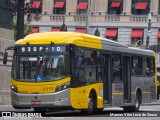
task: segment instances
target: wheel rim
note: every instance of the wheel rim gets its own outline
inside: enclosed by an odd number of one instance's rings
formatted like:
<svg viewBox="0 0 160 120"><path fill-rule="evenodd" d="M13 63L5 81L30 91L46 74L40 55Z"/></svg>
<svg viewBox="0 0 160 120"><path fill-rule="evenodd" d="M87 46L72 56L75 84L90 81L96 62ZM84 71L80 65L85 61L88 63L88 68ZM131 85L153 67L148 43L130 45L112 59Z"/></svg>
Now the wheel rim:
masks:
<svg viewBox="0 0 160 120"><path fill-rule="evenodd" d="M139 108L139 100L137 98L135 106L137 108Z"/></svg>
<svg viewBox="0 0 160 120"><path fill-rule="evenodd" d="M93 111L93 100L94 99L90 98L88 100L88 107L89 111Z"/></svg>

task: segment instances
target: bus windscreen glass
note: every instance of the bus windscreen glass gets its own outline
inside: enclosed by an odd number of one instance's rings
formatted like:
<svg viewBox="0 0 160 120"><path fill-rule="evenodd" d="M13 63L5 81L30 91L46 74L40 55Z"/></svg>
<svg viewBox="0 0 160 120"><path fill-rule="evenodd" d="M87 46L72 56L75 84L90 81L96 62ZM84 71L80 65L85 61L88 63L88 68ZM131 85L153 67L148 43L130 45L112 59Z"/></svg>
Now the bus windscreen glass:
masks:
<svg viewBox="0 0 160 120"><path fill-rule="evenodd" d="M38 81L36 82L47 81L51 81L61 79L66 77L69 76L69 70L68 55L58 54L54 55L48 55L30 56L24 56L26 55L21 56L17 55L18 56L14 56L13 60L12 75L13 79L20 81L29 81L33 82Z"/></svg>

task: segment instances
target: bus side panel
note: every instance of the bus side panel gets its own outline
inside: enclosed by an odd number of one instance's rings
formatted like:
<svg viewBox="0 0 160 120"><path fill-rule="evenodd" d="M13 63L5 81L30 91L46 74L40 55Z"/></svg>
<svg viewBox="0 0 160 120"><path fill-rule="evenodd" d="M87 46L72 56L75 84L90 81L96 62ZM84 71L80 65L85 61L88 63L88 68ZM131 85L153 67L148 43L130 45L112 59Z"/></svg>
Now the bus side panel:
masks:
<svg viewBox="0 0 160 120"><path fill-rule="evenodd" d="M88 98L90 93L92 89L95 90L97 97L97 108L103 108L103 84L101 83L96 83L98 84L93 84L81 87L75 88L71 88L70 90L70 94L71 106L76 109L87 109L88 107Z"/></svg>
<svg viewBox="0 0 160 120"><path fill-rule="evenodd" d="M149 76L131 76L132 92L132 104L133 106L135 102L136 94L137 90L140 89L142 96L142 104L145 103L149 103L156 100L156 93L157 89L156 85L157 81L157 72L155 59L155 55L153 53L154 59L154 66L155 66L154 70L155 72L150 74Z"/></svg>

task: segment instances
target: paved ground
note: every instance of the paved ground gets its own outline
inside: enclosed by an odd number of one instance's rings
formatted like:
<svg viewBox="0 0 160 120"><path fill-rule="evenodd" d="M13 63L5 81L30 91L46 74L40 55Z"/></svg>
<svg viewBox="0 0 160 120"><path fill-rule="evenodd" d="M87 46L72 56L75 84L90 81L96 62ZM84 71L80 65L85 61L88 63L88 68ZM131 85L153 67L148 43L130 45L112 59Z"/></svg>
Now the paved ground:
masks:
<svg viewBox="0 0 160 120"><path fill-rule="evenodd" d="M25 110L27 109L18 110L14 109L11 105L0 105L0 113L6 111L19 111L17 112L22 111L20 112L29 111L33 111L33 109L29 109ZM147 106L154 105L160 105L160 100L157 100L156 102L144 104L141 106L146 106L149 105Z"/></svg>
<svg viewBox="0 0 160 120"><path fill-rule="evenodd" d="M88 115L84 114L79 111L74 111L56 112L49 112L44 115L42 115L42 118L31 118L34 119L39 120L43 119L47 120L50 119L61 120L59 119L66 120L98 120L96 119L103 120L138 120L160 120L160 101L156 101L156 102L149 104L142 105L140 108L140 112L132 113L124 113L122 108L116 108L118 107L110 108L105 108L103 112L101 113L97 113L93 115ZM1 115L2 112L17 113L24 114L22 113L30 114L34 113L33 110L33 109L26 110L26 109L19 110L15 110L11 105L0 105L0 120L5 120L8 118L2 118ZM158 117L155 116L154 115L155 114L158 114ZM129 117L130 114L133 117ZM143 116L142 118L142 115L146 115L145 117ZM25 120L29 120L24 118L23 118ZM153 115L151 116L149 115ZM113 116L115 117L112 117Z"/></svg>

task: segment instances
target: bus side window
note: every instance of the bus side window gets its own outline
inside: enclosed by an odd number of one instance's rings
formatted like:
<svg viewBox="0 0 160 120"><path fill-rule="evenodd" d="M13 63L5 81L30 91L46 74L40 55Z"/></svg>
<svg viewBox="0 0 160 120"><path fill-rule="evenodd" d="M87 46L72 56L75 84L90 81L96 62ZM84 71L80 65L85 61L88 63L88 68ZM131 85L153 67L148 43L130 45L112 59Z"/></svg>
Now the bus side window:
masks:
<svg viewBox="0 0 160 120"><path fill-rule="evenodd" d="M143 61L142 59L143 63L143 75L145 76L149 76L150 74L149 64L147 59L149 58L143 57Z"/></svg>
<svg viewBox="0 0 160 120"><path fill-rule="evenodd" d="M85 59L81 56L78 56L77 58L76 56L76 67L80 67L85 64L83 62L84 60L82 59Z"/></svg>
<svg viewBox="0 0 160 120"><path fill-rule="evenodd" d="M139 56L132 56L132 73L133 77L135 75L142 75L142 60L140 59L143 59Z"/></svg>
<svg viewBox="0 0 160 120"><path fill-rule="evenodd" d="M155 72L154 57L148 57L147 60L147 65L151 73L154 74Z"/></svg>
<svg viewBox="0 0 160 120"><path fill-rule="evenodd" d="M85 80L85 76L84 61L84 56L83 52L84 54L84 49L82 48L77 47L76 49L76 53L75 56L76 54L75 59L75 84L74 82L75 86L80 86L85 85L86 81Z"/></svg>
<svg viewBox="0 0 160 120"><path fill-rule="evenodd" d="M85 57L84 55L85 59L85 78L87 83L97 82L95 81L97 81L96 76L96 63L97 59L96 61L97 57L97 51L89 50L86 49L85 52Z"/></svg>

